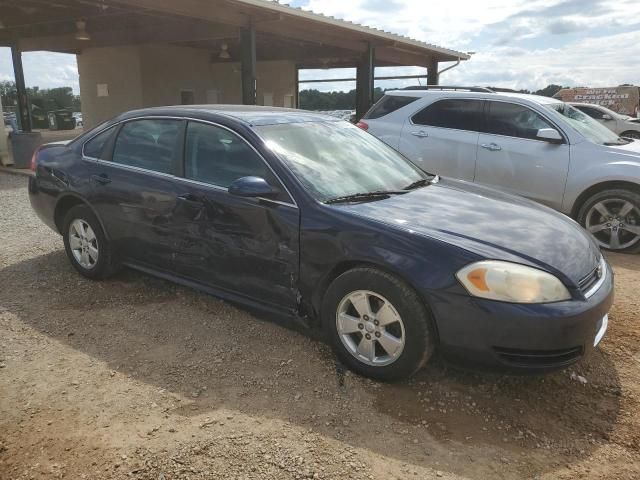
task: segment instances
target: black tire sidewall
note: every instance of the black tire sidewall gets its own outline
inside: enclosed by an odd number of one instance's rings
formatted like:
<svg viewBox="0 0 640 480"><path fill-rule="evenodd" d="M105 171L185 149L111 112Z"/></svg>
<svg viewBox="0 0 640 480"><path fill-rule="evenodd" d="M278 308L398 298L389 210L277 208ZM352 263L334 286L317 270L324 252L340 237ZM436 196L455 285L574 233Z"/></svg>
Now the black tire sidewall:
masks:
<svg viewBox="0 0 640 480"><path fill-rule="evenodd" d="M620 199L625 200L635 205L640 210L640 193L622 188L618 189L609 189L598 192L587 199L580 208L577 217L577 221L582 227L586 228L587 215L590 210L596 203L609 199ZM614 252L625 253L640 252L640 240L637 243L625 249L613 250L602 247L608 251Z"/></svg>
<svg viewBox="0 0 640 480"><path fill-rule="evenodd" d="M66 215L63 224L63 237L65 249L67 255L74 268L84 276L91 279L103 279L110 273L111 255L110 248L107 240L99 221L91 209L85 205L79 205L70 209ZM71 223L76 220L82 220L89 224L96 236L99 250L98 261L94 268L88 269L81 266L75 258L72 252L69 241L69 232Z"/></svg>
<svg viewBox="0 0 640 480"><path fill-rule="evenodd" d="M423 367L432 355L435 348L434 330L431 319L426 307L416 292L403 281L392 275L373 268L357 268L342 274L331 283L324 296L321 311L324 331L330 344L341 361L351 369L365 376L385 381L396 381L410 376ZM343 344L337 331L336 314L338 306L345 296L356 290L368 290L383 296L391 303L401 316L405 331L405 346L401 355L393 364L377 367L362 363L349 352Z"/></svg>

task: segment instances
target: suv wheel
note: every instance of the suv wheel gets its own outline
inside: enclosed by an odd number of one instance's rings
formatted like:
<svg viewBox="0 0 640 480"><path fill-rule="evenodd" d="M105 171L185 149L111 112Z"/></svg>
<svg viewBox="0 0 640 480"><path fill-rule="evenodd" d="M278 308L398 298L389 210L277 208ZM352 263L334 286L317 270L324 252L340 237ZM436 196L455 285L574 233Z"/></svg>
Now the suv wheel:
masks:
<svg viewBox="0 0 640 480"><path fill-rule="evenodd" d="M601 247L611 251L624 252L631 252L640 251L640 194L629 190L621 189L603 190L589 198L581 207L578 216L579 223L592 233Z"/></svg>
<svg viewBox="0 0 640 480"><path fill-rule="evenodd" d="M628 131L623 133L619 136L635 139L640 139L640 132L638 131Z"/></svg>
<svg viewBox="0 0 640 480"><path fill-rule="evenodd" d="M63 237L66 253L72 264L83 276L92 279L103 279L110 275L114 269L111 249L98 220L90 208L85 205L79 205L70 209L65 217L63 229Z"/></svg>
<svg viewBox="0 0 640 480"><path fill-rule="evenodd" d="M369 377L386 381L398 380L412 375L425 365L434 352L435 340L430 316L425 306L414 290L393 275L371 268L356 268L341 275L330 285L324 297L322 308L323 325L334 350L343 363L356 372Z"/></svg>

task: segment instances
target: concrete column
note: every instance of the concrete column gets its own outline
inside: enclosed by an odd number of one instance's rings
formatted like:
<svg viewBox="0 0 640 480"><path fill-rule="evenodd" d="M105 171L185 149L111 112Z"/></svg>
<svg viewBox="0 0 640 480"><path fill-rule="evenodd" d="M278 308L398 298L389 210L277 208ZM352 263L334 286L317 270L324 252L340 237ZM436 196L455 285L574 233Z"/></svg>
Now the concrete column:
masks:
<svg viewBox="0 0 640 480"><path fill-rule="evenodd" d="M17 45L11 45L11 51L14 73L17 92L17 120L19 128L23 131L30 132L32 129L31 114L30 107L25 84L21 53Z"/></svg>
<svg viewBox="0 0 640 480"><path fill-rule="evenodd" d="M255 31L253 27L241 30L241 69L242 99L244 105L256 105L257 101L256 68L256 50Z"/></svg>
<svg viewBox="0 0 640 480"><path fill-rule="evenodd" d="M438 70L439 66L437 60L430 60L427 66L428 85L439 85L439 79Z"/></svg>
<svg viewBox="0 0 640 480"><path fill-rule="evenodd" d="M367 51L357 68L356 83L356 119L360 120L373 104L374 96L375 49L369 44Z"/></svg>

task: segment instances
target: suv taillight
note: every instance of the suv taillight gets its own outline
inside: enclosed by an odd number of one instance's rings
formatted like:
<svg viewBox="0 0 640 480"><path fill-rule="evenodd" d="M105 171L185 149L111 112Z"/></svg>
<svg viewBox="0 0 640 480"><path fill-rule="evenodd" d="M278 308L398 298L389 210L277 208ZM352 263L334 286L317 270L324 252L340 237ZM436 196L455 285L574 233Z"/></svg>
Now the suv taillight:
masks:
<svg viewBox="0 0 640 480"><path fill-rule="evenodd" d="M37 166L37 160L38 154L40 150L40 147L37 147L34 151L33 155L32 155L30 167L31 167L31 171L36 172Z"/></svg>
<svg viewBox="0 0 640 480"><path fill-rule="evenodd" d="M360 121L355 125L359 128L365 131L368 131L369 127L369 126L366 122L362 121Z"/></svg>

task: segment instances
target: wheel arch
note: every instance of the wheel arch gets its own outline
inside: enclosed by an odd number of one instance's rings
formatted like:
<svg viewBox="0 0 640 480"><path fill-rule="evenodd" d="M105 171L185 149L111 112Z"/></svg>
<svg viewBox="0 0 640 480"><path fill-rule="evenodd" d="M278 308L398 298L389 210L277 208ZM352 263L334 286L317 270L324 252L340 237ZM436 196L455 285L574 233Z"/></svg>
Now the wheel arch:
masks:
<svg viewBox="0 0 640 480"><path fill-rule="evenodd" d="M346 260L338 263L326 274L314 289L311 300L314 318L320 324L321 307L324 294L332 282L341 275L346 272L358 268L371 268L395 276L403 282L414 291L425 307L429 315L429 319L434 332L436 345L440 342L439 332L437 322L433 311L428 301L408 278L399 271L391 266L366 260Z"/></svg>
<svg viewBox="0 0 640 480"><path fill-rule="evenodd" d="M629 181L619 180L613 180L609 181L601 182L591 186L582 192L577 198L571 210L571 216L573 219L577 219L579 211L586 201L592 196L602 191L612 189L628 189L636 193L640 194L640 184Z"/></svg>
<svg viewBox="0 0 640 480"><path fill-rule="evenodd" d="M91 204L86 199L79 195L74 193L66 193L57 200L54 212L54 222L59 233L63 235L63 223L66 215L70 209L78 205L85 205L91 210L98 220L106 238L109 239L108 233L101 218Z"/></svg>

